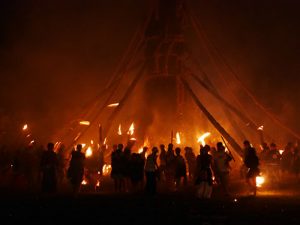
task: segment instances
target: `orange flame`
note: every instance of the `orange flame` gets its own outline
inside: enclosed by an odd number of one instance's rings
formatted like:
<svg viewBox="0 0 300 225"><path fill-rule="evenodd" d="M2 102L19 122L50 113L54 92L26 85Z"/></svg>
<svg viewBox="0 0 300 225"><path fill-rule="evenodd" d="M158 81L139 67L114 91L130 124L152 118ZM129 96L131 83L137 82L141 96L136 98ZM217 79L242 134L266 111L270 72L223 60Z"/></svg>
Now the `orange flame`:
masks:
<svg viewBox="0 0 300 225"><path fill-rule="evenodd" d="M119 124L118 130L117 134L121 136L122 135L122 131L121 124Z"/></svg>
<svg viewBox="0 0 300 225"><path fill-rule="evenodd" d="M135 130L134 123L132 123L127 133L129 135L133 135L134 133L134 128Z"/></svg>
<svg viewBox="0 0 300 225"><path fill-rule="evenodd" d="M93 152L91 147L88 147L86 151L85 150L85 155L87 158L92 156Z"/></svg>
<svg viewBox="0 0 300 225"><path fill-rule="evenodd" d="M110 174L112 168L111 165L107 164L104 164L103 168L102 169L103 175L106 176Z"/></svg>
<svg viewBox="0 0 300 225"><path fill-rule="evenodd" d="M202 146L205 146L206 142L205 144L205 138L206 138L212 134L209 132L207 132L205 133L199 137L198 138L197 142L200 143L201 143Z"/></svg>
<svg viewBox="0 0 300 225"><path fill-rule="evenodd" d="M84 178L81 183L81 185L87 185L87 182Z"/></svg>
<svg viewBox="0 0 300 225"><path fill-rule="evenodd" d="M263 176L257 176L256 179L256 186L258 187L262 187L263 183L264 185L265 179Z"/></svg>
<svg viewBox="0 0 300 225"><path fill-rule="evenodd" d="M176 144L181 144L181 140L180 133L178 132L176 132Z"/></svg>
<svg viewBox="0 0 300 225"><path fill-rule="evenodd" d="M96 184L96 187L100 187L100 181L98 180Z"/></svg>

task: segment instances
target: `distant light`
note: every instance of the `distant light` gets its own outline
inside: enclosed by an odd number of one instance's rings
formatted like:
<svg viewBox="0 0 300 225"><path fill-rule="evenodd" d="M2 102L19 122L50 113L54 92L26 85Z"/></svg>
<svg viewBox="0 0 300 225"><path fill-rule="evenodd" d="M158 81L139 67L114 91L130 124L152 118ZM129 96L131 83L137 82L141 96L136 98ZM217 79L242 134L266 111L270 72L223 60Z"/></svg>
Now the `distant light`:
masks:
<svg viewBox="0 0 300 225"><path fill-rule="evenodd" d="M88 121L80 121L79 124L82 125L89 126L90 124L90 122Z"/></svg>
<svg viewBox="0 0 300 225"><path fill-rule="evenodd" d="M80 183L83 185L87 185L87 181L85 180L84 180Z"/></svg>
<svg viewBox="0 0 300 225"><path fill-rule="evenodd" d="M282 155L284 151L285 150L279 150L280 155Z"/></svg>
<svg viewBox="0 0 300 225"><path fill-rule="evenodd" d="M119 106L119 103L113 103L106 106L110 108Z"/></svg>
<svg viewBox="0 0 300 225"><path fill-rule="evenodd" d="M259 130L263 131L264 127L263 125L259 127L258 130Z"/></svg>
<svg viewBox="0 0 300 225"><path fill-rule="evenodd" d="M28 129L28 125L26 124L25 124L22 129L24 131Z"/></svg>

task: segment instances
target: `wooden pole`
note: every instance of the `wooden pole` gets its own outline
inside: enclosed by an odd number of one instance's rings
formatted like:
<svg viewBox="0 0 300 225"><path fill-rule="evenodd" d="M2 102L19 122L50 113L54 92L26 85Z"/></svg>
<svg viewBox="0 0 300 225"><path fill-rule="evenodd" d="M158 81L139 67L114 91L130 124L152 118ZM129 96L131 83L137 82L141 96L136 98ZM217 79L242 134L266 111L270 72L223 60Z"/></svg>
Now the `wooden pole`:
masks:
<svg viewBox="0 0 300 225"><path fill-rule="evenodd" d="M107 120L107 121L104 127L106 130L106 134L107 136L109 132L113 122L116 117L120 111L121 111L128 99L131 95L137 84L141 78L144 73L144 68L145 70L146 65L144 62L141 68L138 72L136 76L126 91L124 95L119 102L119 104L112 113Z"/></svg>
<svg viewBox="0 0 300 225"><path fill-rule="evenodd" d="M99 145L102 146L103 144L103 135L102 126L103 125L99 124Z"/></svg>
<svg viewBox="0 0 300 225"><path fill-rule="evenodd" d="M208 119L217 130L219 131L235 150L240 157L243 157L243 153L242 149L239 145L230 135L218 122L210 113L205 107L199 100L193 91L190 87L186 80L181 76L181 81L183 82L184 86L189 93L200 110L205 114Z"/></svg>

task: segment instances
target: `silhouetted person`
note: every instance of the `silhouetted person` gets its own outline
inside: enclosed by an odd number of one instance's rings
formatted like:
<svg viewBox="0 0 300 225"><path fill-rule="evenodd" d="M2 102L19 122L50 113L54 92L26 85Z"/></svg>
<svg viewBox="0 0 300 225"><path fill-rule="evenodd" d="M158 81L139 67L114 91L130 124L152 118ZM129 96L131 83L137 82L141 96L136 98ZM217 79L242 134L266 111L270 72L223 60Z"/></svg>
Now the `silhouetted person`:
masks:
<svg viewBox="0 0 300 225"><path fill-rule="evenodd" d="M159 157L160 161L159 170L160 178L165 181L166 177L166 154L165 145L161 144L160 147L160 153Z"/></svg>
<svg viewBox="0 0 300 225"><path fill-rule="evenodd" d="M291 173L294 161L294 147L292 143L290 141L286 146L283 153L282 154L281 165L281 169L283 173L283 175L287 175L284 173Z"/></svg>
<svg viewBox="0 0 300 225"><path fill-rule="evenodd" d="M130 173L132 186L134 191L138 191L140 186L140 190L141 190L143 182L144 176L144 164L145 162L142 156L142 152L141 154L135 153L134 152L131 156L130 163Z"/></svg>
<svg viewBox="0 0 300 225"><path fill-rule="evenodd" d="M197 156L196 161L195 182L197 186L197 191L196 196L199 198L210 198L212 193L212 184L213 186L212 172L211 168L213 163L212 156L208 154L210 150L210 146L206 145L203 147L201 147L200 151L200 155Z"/></svg>
<svg viewBox="0 0 300 225"><path fill-rule="evenodd" d="M123 144L118 144L118 146L116 150L112 152L111 157L111 167L112 165L111 177L114 181L115 186L115 190L116 192L120 192L125 190L124 177L124 171L123 173L124 165L123 146Z"/></svg>
<svg viewBox="0 0 300 225"><path fill-rule="evenodd" d="M181 180L183 179L183 183L186 184L187 182L186 168L186 164L184 159L180 153L181 153L181 149L177 147L175 150L176 155L175 158L175 178L176 186L177 190L179 188L181 184Z"/></svg>
<svg viewBox="0 0 300 225"><path fill-rule="evenodd" d="M190 147L186 147L184 148L185 152L185 157L188 165L189 179L191 181L193 180L194 176L195 169L196 165L196 157L194 153L192 148Z"/></svg>
<svg viewBox="0 0 300 225"><path fill-rule="evenodd" d="M52 143L48 143L46 152L44 151L41 159L41 163L40 166L42 174L42 191L48 193L52 193L56 191L57 189L57 170L58 162L56 153L54 151L54 144Z"/></svg>
<svg viewBox="0 0 300 225"><path fill-rule="evenodd" d="M245 165L248 169L248 171L246 175L246 180L250 187L250 189L254 196L256 195L257 188L256 185L256 178L259 174L260 173L259 166L259 160L256 154L256 149L251 146L249 141L245 140L247 141L244 141L244 149L245 153L244 158L244 163Z"/></svg>
<svg viewBox="0 0 300 225"><path fill-rule="evenodd" d="M173 144L170 144L169 143L168 148L166 155L166 179L167 187L172 190L174 188L175 170L175 156L173 148Z"/></svg>
<svg viewBox="0 0 300 225"><path fill-rule="evenodd" d="M229 178L230 166L230 162L232 159L232 157L226 151L225 153L225 148L222 143L223 142L218 142L217 145L217 150L214 155L214 162L215 176L218 183L222 186L223 190L226 195L229 195L228 188Z"/></svg>
<svg viewBox="0 0 300 225"><path fill-rule="evenodd" d="M78 144L75 151L74 149L71 154L71 158L69 167L68 172L68 177L70 180L74 193L78 193L80 189L81 184L83 179L84 173L85 154L81 152L82 148L82 144Z"/></svg>
<svg viewBox="0 0 300 225"><path fill-rule="evenodd" d="M146 180L146 193L151 194L155 194L156 192L156 183L158 167L157 162L157 157L158 149L157 147L153 147L152 150L152 152L147 158L145 166Z"/></svg>

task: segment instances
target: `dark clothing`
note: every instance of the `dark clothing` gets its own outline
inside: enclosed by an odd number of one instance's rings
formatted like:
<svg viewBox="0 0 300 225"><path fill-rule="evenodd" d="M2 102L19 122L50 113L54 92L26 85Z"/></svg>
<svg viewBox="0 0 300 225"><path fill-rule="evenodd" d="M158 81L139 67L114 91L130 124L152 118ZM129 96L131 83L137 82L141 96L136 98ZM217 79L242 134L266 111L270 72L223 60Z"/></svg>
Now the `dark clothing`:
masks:
<svg viewBox="0 0 300 225"><path fill-rule="evenodd" d="M85 155L82 153L78 151L74 151L73 150L71 159L70 164L68 171L68 177L70 180L72 185L76 188L80 187L81 183L83 179L84 173L84 167Z"/></svg>
<svg viewBox="0 0 300 225"><path fill-rule="evenodd" d="M44 151L42 155L41 161L42 181L42 191L45 192L55 192L57 187L57 173L56 175L57 170L58 162L56 153L52 151Z"/></svg>
<svg viewBox="0 0 300 225"><path fill-rule="evenodd" d="M146 172L146 193L151 194L156 194L156 172Z"/></svg>
<svg viewBox="0 0 300 225"><path fill-rule="evenodd" d="M187 177L186 176L186 166L184 158L180 155L179 155L175 157L175 178Z"/></svg>
<svg viewBox="0 0 300 225"><path fill-rule="evenodd" d="M246 177L248 178L252 178L259 175L260 171L258 167L259 167L259 160L256 154L256 150L254 148L250 147L251 148L246 149L245 154L244 163L248 170Z"/></svg>
<svg viewBox="0 0 300 225"><path fill-rule="evenodd" d="M124 162L123 157L124 159L123 152L119 149L112 153L111 158L111 167L112 165L111 177L114 179L119 178L119 179L123 177Z"/></svg>
<svg viewBox="0 0 300 225"><path fill-rule="evenodd" d="M202 182L208 182L209 185L212 185L213 182L212 177L211 165L212 163L212 156L208 154L202 154L198 156L197 155L196 162L195 183L198 184L199 184Z"/></svg>
<svg viewBox="0 0 300 225"><path fill-rule="evenodd" d="M141 181L143 181L144 177L144 166L145 162L141 154L133 153L130 162L130 171L131 179L132 183L137 183Z"/></svg>

